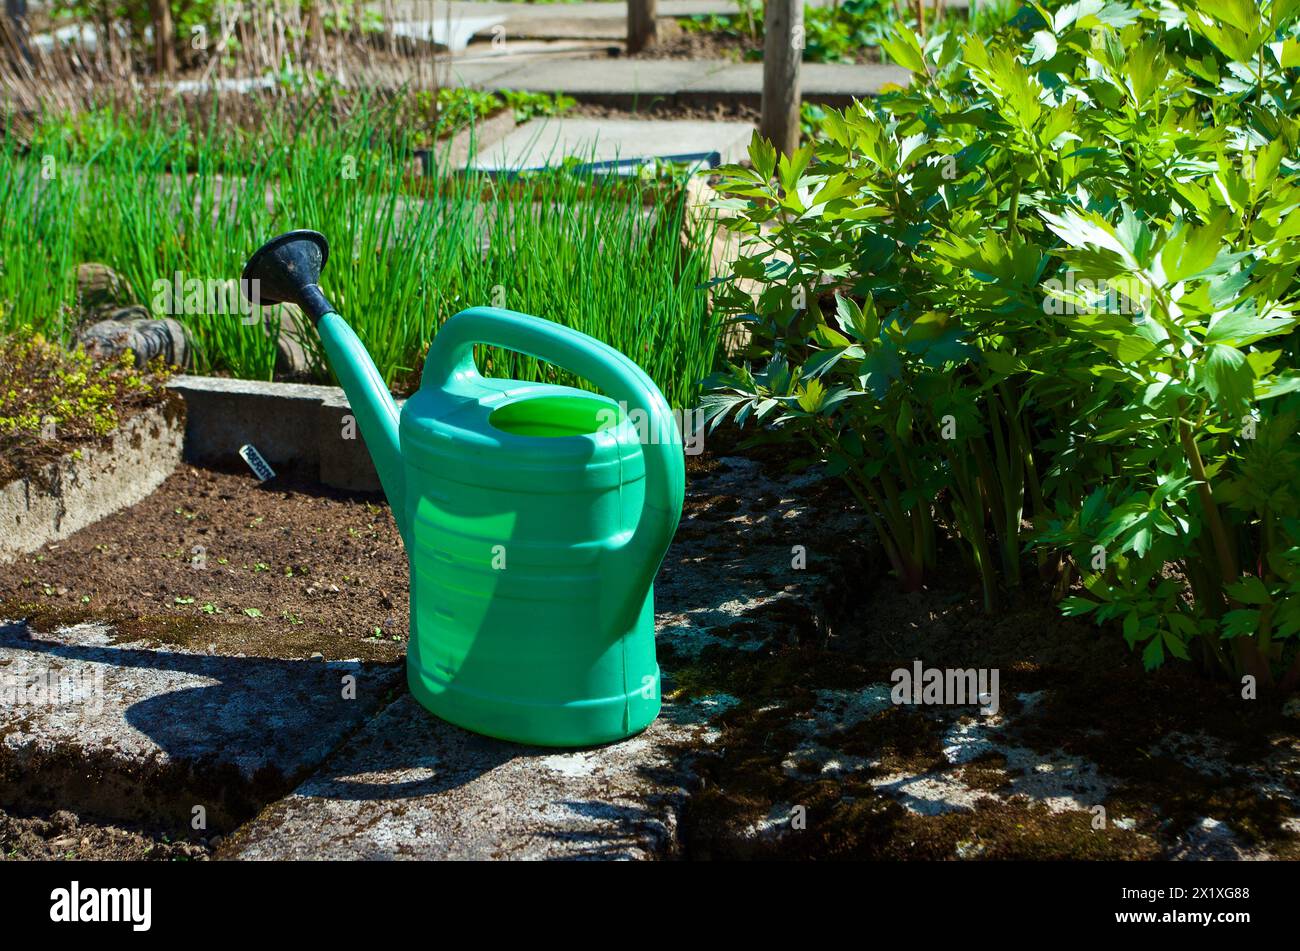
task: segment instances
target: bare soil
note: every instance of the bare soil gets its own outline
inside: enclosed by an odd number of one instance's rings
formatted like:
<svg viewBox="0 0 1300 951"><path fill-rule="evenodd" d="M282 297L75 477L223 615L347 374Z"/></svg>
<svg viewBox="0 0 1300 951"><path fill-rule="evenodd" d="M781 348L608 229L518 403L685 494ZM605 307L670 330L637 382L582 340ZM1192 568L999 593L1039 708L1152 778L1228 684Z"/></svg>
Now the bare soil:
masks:
<svg viewBox="0 0 1300 951"><path fill-rule="evenodd" d="M740 103L728 103L718 102L708 105L690 104L655 99L644 108L634 111L593 103L579 102L566 112L565 116L617 119L690 119L716 121L747 121L757 125L761 116L760 110Z"/></svg>
<svg viewBox="0 0 1300 951"><path fill-rule="evenodd" d="M712 60L751 61L762 61L764 42L762 36L756 40L746 36L731 35L723 32L696 32L679 29L662 38L655 46L636 54L622 54L634 59ZM862 47L855 51L854 63L879 63L883 61L881 49L873 47Z"/></svg>
<svg viewBox="0 0 1300 951"><path fill-rule="evenodd" d="M1288 802L1300 798L1300 776L1293 769L1267 775L1281 795L1263 795L1257 781L1233 770L1258 766L1286 749L1300 750L1300 718L1284 715L1281 695L1244 701L1238 685L1210 677L1186 663L1147 673L1116 632L1061 617L1044 590L1016 591L998 614L985 615L972 579L955 570L939 574L922 592L902 593L890 577L865 578L835 630L823 643L777 646L744 659L716 654L677 674L692 694L728 693L743 701L726 715L717 755L701 764L705 788L688 802L683 831L689 858L952 859L974 844L983 859L1158 859L1172 857L1180 837L1206 817L1226 823L1243 847L1265 849L1280 858L1300 858L1300 842ZM812 709L817 690L861 690L890 680L891 672L918 659L928 668L999 668L1002 707L1015 725L996 737L1044 754L1082 757L1116 782L1104 805L1112 817L1133 817L1130 828L1094 828L1088 811L1052 812L1037 803L1002 800L979 804L973 811L918 816L872 786L871 779L896 772L954 776L967 785L1005 792L1015 773L995 754L954 770L944 755L944 735L952 720L923 707L894 707L836 737L837 750L880 761L876 768L831 780L810 767L807 775L790 775L787 765L795 717ZM807 807L807 832L768 841L754 836L751 828L777 803L798 803ZM1173 756L1163 743L1172 734L1194 738L1182 757ZM1042 696L1032 717L1021 717L1020 694ZM1188 766L1188 758L1211 764L1207 771Z"/></svg>
<svg viewBox="0 0 1300 951"><path fill-rule="evenodd" d="M215 842L172 841L156 831L119 823L99 823L83 819L65 809L42 815L15 815L0 810L0 860L104 860L207 861Z"/></svg>
<svg viewBox="0 0 1300 951"><path fill-rule="evenodd" d="M393 660L402 657L407 633L407 565L398 532L383 498L332 491L289 471L260 484L249 470L178 469L150 498L24 558L0 572L0 614L67 622L91 618L113 622L120 636L190 649L289 658L321 654L327 659Z"/></svg>
<svg viewBox="0 0 1300 951"><path fill-rule="evenodd" d="M283 466L274 479L260 484L247 468L214 469L182 466L146 500L0 569L0 616L31 619L37 626L91 620L111 622L120 638L218 653L291 658L320 654L327 660L391 661L403 658L408 637L409 579L405 550L383 495L332 490ZM710 500L688 500L687 521L692 507L707 507ZM691 469L712 464L704 458L692 458Z"/></svg>

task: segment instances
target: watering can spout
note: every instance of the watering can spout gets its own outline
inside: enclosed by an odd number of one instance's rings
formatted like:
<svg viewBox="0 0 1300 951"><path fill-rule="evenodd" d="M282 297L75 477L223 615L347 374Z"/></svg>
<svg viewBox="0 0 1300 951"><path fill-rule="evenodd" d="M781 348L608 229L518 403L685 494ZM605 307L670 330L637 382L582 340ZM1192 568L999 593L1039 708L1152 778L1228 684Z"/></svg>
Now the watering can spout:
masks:
<svg viewBox="0 0 1300 951"><path fill-rule="evenodd" d="M404 478L399 437L399 415L397 407L372 359L356 334L330 303L319 286L320 274L328 258L329 246L323 235L309 230L298 230L279 235L261 247L248 261L240 284L251 303L264 306L285 302L295 303L314 322L329 361L344 390L372 458L402 537L409 543L409 532L404 505Z"/></svg>

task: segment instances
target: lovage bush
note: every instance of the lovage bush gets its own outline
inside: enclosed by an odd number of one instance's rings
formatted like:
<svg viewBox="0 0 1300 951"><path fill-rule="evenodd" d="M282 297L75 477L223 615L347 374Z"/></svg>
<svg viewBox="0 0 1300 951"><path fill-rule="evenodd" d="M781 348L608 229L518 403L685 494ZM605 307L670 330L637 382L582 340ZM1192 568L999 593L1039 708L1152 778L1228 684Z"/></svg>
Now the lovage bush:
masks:
<svg viewBox="0 0 1300 951"><path fill-rule="evenodd" d="M915 76L910 88L826 116L813 142L788 158L755 141L751 166L722 169L720 209L746 238L731 280L716 288L717 302L751 330L749 357L711 380L710 416L760 422L764 438L798 440L845 479L860 499L902 584L915 588L935 564L937 531L954 531L991 611L1028 570L1049 580L1064 612L1116 623L1149 667L1193 655L1228 672L1296 683L1300 551L1300 393L1294 314L1300 211L1296 80L1300 65L1300 2L1230 0L1214 5L1083 0L1066 5L1027 5L1009 28L991 37L894 31L886 47Z"/></svg>

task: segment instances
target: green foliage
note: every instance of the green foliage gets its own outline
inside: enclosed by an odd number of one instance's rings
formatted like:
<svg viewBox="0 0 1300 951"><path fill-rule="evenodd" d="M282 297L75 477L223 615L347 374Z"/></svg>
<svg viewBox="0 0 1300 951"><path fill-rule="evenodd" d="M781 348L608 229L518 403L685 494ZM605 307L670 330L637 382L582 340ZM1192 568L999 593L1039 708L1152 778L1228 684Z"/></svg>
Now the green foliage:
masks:
<svg viewBox="0 0 1300 951"><path fill-rule="evenodd" d="M535 118L561 115L576 105L576 100L566 95L520 90L483 91L467 87L441 87L435 91L418 91L411 95L403 106L401 120L411 125L417 143L424 145L472 126L506 109L510 109L517 124Z"/></svg>
<svg viewBox="0 0 1300 951"><path fill-rule="evenodd" d="M869 511L899 578L916 587L934 561L936 523L956 531L990 610L1031 566L1062 596L1078 582L1083 591L1061 601L1064 612L1117 623L1148 666L1192 656L1230 672L1294 684L1300 677L1293 598L1300 530L1299 467L1300 369L1295 338L1300 201L1296 80L1300 61L1300 5L1289 0L1215 5L1084 0L1029 9L991 38L940 31L926 40L897 26L884 45L916 78L910 89L821 117L817 140L787 160L756 140L749 167L725 168L719 203L748 242L718 303L753 332L752 364L734 366L713 381L710 412L768 423L771 438L800 440L847 480Z"/></svg>
<svg viewBox="0 0 1300 951"><path fill-rule="evenodd" d="M566 95L522 90L503 90L498 93L508 108L512 109L515 122L521 124L533 118L555 116L560 115L576 106L576 100Z"/></svg>
<svg viewBox="0 0 1300 951"><path fill-rule="evenodd" d="M342 101L347 93L335 80L322 74L310 78L292 72L283 77L282 91L308 113L294 116L291 111L253 111L257 118L250 122L218 121L217 114L196 117L159 110L156 105L133 111L114 105L90 105L75 112L59 112L42 116L30 138L30 152L38 154L65 153L78 162L92 160L106 148L123 146L142 151L183 155L187 167L194 169L200 150L229 170L248 171L273 159L287 155L302 121L320 123L319 111L332 115L355 107ZM507 89L491 92L465 87L441 87L436 90L402 90L382 108L364 98L357 111L374 123L373 133L425 148L510 108L517 124L536 117L559 116L573 108L577 101L566 95ZM315 81L309 93L306 79Z"/></svg>
<svg viewBox="0 0 1300 951"><path fill-rule="evenodd" d="M169 374L160 364L145 371L137 370L130 352L116 360L98 364L81 348L69 351L26 326L11 334L0 337L0 445L0 482L31 470L36 463L58 455L80 444L95 441L115 431L127 409L157 401Z"/></svg>
<svg viewBox="0 0 1300 951"><path fill-rule="evenodd" d="M884 46L894 25L899 22L916 27L910 4L904 5L900 20L899 5L891 0L843 0L830 6L806 6L804 10L804 36L803 61L819 63L857 63L865 51ZM764 35L764 6L761 0L737 0L738 12L734 14L701 14L678 19L686 32L715 34L745 40L754 47L745 51L745 59L761 60ZM1005 24L1019 8L1019 3L1006 0L974 0L968 19L944 12L940 21L944 26L957 30L988 32Z"/></svg>
<svg viewBox="0 0 1300 951"><path fill-rule="evenodd" d="M807 6L804 13L804 60L810 62L856 62L862 50L880 45L880 40L895 18L895 6L887 0L845 0L833 6ZM686 32L711 33L747 39L751 44L763 41L763 4L757 0L737 0L739 13L698 15L680 20ZM762 49L753 49L746 57L757 60L762 58Z"/></svg>
<svg viewBox="0 0 1300 951"><path fill-rule="evenodd" d="M153 47L147 33L154 26L154 9L149 0L52 0L51 13L55 18L111 22L125 31L130 42L141 49ZM196 30L202 29L210 36L220 36L221 14L240 13L239 19L246 24L255 21L257 12L254 4L237 5L225 0L167 0L172 24L172 46L181 57L194 53L192 42ZM315 7L320 16L322 26L327 33L345 33L355 30L366 34L383 30L381 13L361 0L298 0L298 5L304 13ZM239 48L239 35L226 37L226 51L232 53ZM278 0L280 9L292 9L293 0Z"/></svg>
<svg viewBox="0 0 1300 951"><path fill-rule="evenodd" d="M75 267L82 262L103 262L124 278L136 301L181 321L190 330L196 371L268 380L275 373L276 339L255 314L243 314L234 288L219 307L169 291L177 279L225 285L238 280L245 257L271 234L308 224L329 235L334 250L327 275L329 291L368 346L387 382L400 392L414 388L427 346L445 319L465 307L491 304L545 316L601 339L639 361L675 406L694 406L701 380L714 369L721 320L707 307L711 235L687 218L685 190L569 172L540 175L522 185L475 175L413 178L415 143L390 121L391 113L361 105L344 118L322 111L270 118L259 126L262 160L240 149L231 152L224 126L172 134L152 128L149 116L129 132L113 126L93 150L44 134L40 153L23 153L11 136L0 149L0 330L26 323L62 340L71 336ZM581 382L521 354L489 353L490 369L496 375ZM317 380L332 379L313 334L305 341Z"/></svg>

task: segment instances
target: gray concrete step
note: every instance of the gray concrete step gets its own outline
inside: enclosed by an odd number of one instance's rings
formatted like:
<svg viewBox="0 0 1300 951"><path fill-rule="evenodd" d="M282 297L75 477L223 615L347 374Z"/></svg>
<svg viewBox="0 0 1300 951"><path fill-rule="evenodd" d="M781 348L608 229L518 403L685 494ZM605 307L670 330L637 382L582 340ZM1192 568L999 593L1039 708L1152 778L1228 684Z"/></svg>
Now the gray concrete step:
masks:
<svg viewBox="0 0 1300 951"><path fill-rule="evenodd" d="M498 61L454 64L450 72L450 83L492 90L514 89L567 94L581 100L631 108L647 108L659 101L704 104L715 101L760 101L762 86L762 64L721 61L609 59L553 59L511 63L506 56ZM906 70L894 66L875 64L805 64L801 71L801 88L805 101L847 106L852 100L878 94L889 84L906 86L910 78Z"/></svg>
<svg viewBox="0 0 1300 951"><path fill-rule="evenodd" d="M200 808L209 834L229 832L267 803L290 791L385 703L402 681L399 665L225 656L153 648L121 637L109 624L87 623L38 629L23 621L0 621L0 795L6 808L64 808L98 817L173 826L177 836L203 834L192 825Z"/></svg>
<svg viewBox="0 0 1300 951"><path fill-rule="evenodd" d="M483 149L469 164L471 168L499 173L508 173L560 164L566 157L576 157L585 163L599 164L631 171L657 160L674 160L705 168L738 162L745 157L754 129L749 123L688 120L624 120L575 118L533 120L516 129L503 139Z"/></svg>
<svg viewBox="0 0 1300 951"><path fill-rule="evenodd" d="M698 711L672 709L677 721L663 715L644 734L622 742L576 752L519 746L472 734L432 716L407 695L390 706L324 768L288 797L268 807L255 822L231 838L222 853L241 859L544 859L567 858L632 859L655 857L671 850L679 811L692 776L676 754L677 749L701 746L706 728L690 721Z"/></svg>

